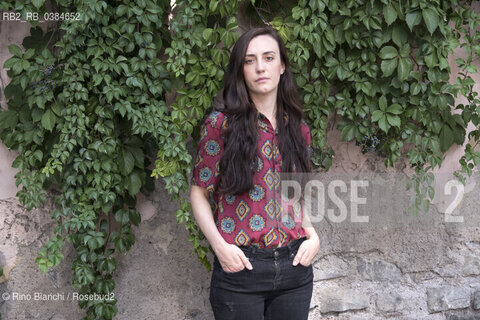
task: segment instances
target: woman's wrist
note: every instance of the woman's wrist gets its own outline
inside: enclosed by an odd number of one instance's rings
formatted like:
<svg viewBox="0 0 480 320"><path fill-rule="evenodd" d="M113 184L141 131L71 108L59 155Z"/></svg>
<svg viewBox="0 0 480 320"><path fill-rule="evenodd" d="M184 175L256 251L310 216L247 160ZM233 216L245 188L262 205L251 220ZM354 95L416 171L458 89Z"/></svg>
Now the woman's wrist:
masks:
<svg viewBox="0 0 480 320"><path fill-rule="evenodd" d="M211 246L216 255L218 255L218 251L222 251L228 243L222 238L220 237L218 240L212 243L211 242Z"/></svg>
<svg viewBox="0 0 480 320"><path fill-rule="evenodd" d="M308 240L313 239L319 239L318 235L313 227L306 227L305 229L304 227L305 233L305 234Z"/></svg>

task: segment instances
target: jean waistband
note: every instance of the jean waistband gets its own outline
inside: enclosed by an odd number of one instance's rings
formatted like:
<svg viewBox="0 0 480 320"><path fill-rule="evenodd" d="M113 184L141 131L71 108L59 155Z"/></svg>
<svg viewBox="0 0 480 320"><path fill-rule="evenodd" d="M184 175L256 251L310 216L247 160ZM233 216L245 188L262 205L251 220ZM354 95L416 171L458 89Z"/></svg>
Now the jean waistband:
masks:
<svg viewBox="0 0 480 320"><path fill-rule="evenodd" d="M291 253L296 251L303 241L304 241L308 238L304 237L289 242L286 246L273 248L259 248L255 246L247 246L249 247L242 246L238 246L245 254L250 260L257 259L266 259L279 258L283 256L289 255Z"/></svg>

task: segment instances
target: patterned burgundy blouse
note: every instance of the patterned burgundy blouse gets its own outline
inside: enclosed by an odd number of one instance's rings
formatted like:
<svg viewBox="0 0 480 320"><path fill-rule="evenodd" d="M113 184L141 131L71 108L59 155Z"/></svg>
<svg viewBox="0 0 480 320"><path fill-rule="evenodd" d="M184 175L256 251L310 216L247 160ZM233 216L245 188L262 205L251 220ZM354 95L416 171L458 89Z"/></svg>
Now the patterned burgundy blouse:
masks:
<svg viewBox="0 0 480 320"><path fill-rule="evenodd" d="M223 195L216 191L220 181L219 170L219 163L223 150L223 134L227 124L226 114L216 111L209 115L202 127L201 136L197 151L197 160L195 164L191 183L204 188L213 193L214 206L213 211L216 225L221 235L228 243L246 246L256 246L260 248L269 248L285 246L288 242L307 236L302 226L302 206L299 201L285 206L287 210L282 210L280 194L281 155L279 151L277 138L278 130L274 130L269 120L260 111L258 118L258 128L257 167L253 179L253 186L250 191L239 195ZM302 135L310 148L310 131L306 123L302 121Z"/></svg>

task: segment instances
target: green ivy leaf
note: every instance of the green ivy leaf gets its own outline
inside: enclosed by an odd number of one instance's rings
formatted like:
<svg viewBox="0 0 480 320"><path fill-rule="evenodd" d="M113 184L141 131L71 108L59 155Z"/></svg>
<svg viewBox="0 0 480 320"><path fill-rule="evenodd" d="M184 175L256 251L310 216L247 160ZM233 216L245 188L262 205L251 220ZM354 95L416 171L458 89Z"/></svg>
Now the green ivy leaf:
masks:
<svg viewBox="0 0 480 320"><path fill-rule="evenodd" d="M133 147L130 145L126 147L126 151L127 149L132 154L135 159L135 165L139 168L144 168L144 153L142 149L138 147Z"/></svg>
<svg viewBox="0 0 480 320"><path fill-rule="evenodd" d="M116 10L116 14L119 18L120 17L123 15L128 11L128 7L126 5L122 4L118 6Z"/></svg>
<svg viewBox="0 0 480 320"><path fill-rule="evenodd" d="M397 13L395 9L392 5L384 5L383 10L383 14L387 25L391 25L397 18Z"/></svg>
<svg viewBox="0 0 480 320"><path fill-rule="evenodd" d="M400 48L401 48L407 43L408 39L408 35L404 28L401 26L396 25L393 29L392 34L392 41Z"/></svg>
<svg viewBox="0 0 480 320"><path fill-rule="evenodd" d="M135 163L135 159L131 152L128 150L123 150L120 155L119 160L119 164L121 172L124 176L128 176L132 171L134 167Z"/></svg>
<svg viewBox="0 0 480 320"><path fill-rule="evenodd" d="M106 263L106 270L109 274L113 274L116 269L117 265L117 261L114 259L108 259Z"/></svg>
<svg viewBox="0 0 480 320"><path fill-rule="evenodd" d="M466 133L465 129L459 126L455 126L455 127L453 130L453 135L454 143L461 145L463 144L466 138Z"/></svg>
<svg viewBox="0 0 480 320"><path fill-rule="evenodd" d="M132 223L136 226L140 226L139 225L141 221L141 216L139 212L137 210L133 209L129 211L129 218Z"/></svg>
<svg viewBox="0 0 480 320"><path fill-rule="evenodd" d="M413 32L413 27L419 24L420 24L422 18L422 14L419 10L408 13L407 12L406 19L407 24L409 27L411 32L412 30Z"/></svg>
<svg viewBox="0 0 480 320"><path fill-rule="evenodd" d="M382 48L379 54L379 56L382 60L386 60L395 58L398 56L398 52L397 49L392 46L386 46Z"/></svg>
<svg viewBox="0 0 480 320"><path fill-rule="evenodd" d="M387 117L384 113L381 118L378 120L378 124L381 130L385 132L388 132L389 127L390 127L388 123L387 122Z"/></svg>
<svg viewBox="0 0 480 320"><path fill-rule="evenodd" d="M408 77L412 69L413 65L411 60L408 56L407 58L403 58L399 59L398 66L398 77L400 81L405 81Z"/></svg>
<svg viewBox="0 0 480 320"><path fill-rule="evenodd" d="M55 115L52 111L51 109L48 109L43 115L41 119L41 123L44 128L49 131L52 131L55 125L57 119Z"/></svg>
<svg viewBox="0 0 480 320"><path fill-rule="evenodd" d="M29 59L34 56L35 50L32 48L28 48L30 49L27 49L24 55L23 59Z"/></svg>
<svg viewBox="0 0 480 320"><path fill-rule="evenodd" d="M341 133L341 137L343 141L351 141L355 136L356 127L352 124L353 125L348 125L343 128Z"/></svg>
<svg viewBox="0 0 480 320"><path fill-rule="evenodd" d="M18 122L18 113L12 110L5 110L0 112L0 128L6 129L7 128L15 128Z"/></svg>
<svg viewBox="0 0 480 320"><path fill-rule="evenodd" d="M15 57L22 58L23 53L20 47L14 44L10 45L8 47L9 52L15 56Z"/></svg>
<svg viewBox="0 0 480 320"><path fill-rule="evenodd" d="M134 171L127 177L127 184L126 186L129 193L132 197L136 196L136 195L140 190L142 184L141 179L138 173Z"/></svg>
<svg viewBox="0 0 480 320"><path fill-rule="evenodd" d="M102 303L98 303L97 305L96 303L95 309L95 313L98 317L102 317L103 319L104 313L104 304Z"/></svg>
<svg viewBox="0 0 480 320"><path fill-rule="evenodd" d="M45 1L46 0L32 0L32 4L38 9L39 9L44 5Z"/></svg>
<svg viewBox="0 0 480 320"><path fill-rule="evenodd" d="M429 55L425 55L424 58L425 64L428 66L426 67L433 68L435 66L436 62L436 55L433 53Z"/></svg>
<svg viewBox="0 0 480 320"><path fill-rule="evenodd" d="M393 74L393 73L397 67L398 63L398 59L393 59L389 60L383 60L381 63L381 69L383 73L384 76L387 77Z"/></svg>
<svg viewBox="0 0 480 320"><path fill-rule="evenodd" d="M11 68L15 65L20 61L21 61L20 59L13 56L11 58L7 59L4 63L3 67L7 69Z"/></svg>
<svg viewBox="0 0 480 320"><path fill-rule="evenodd" d="M432 8L430 6L423 9L422 13L423 17L424 20L428 30L429 30L430 34L434 34L433 33L438 26L439 18L436 10Z"/></svg>
<svg viewBox="0 0 480 320"><path fill-rule="evenodd" d="M399 117L395 115L395 116L390 115L386 115L388 123L392 126L400 127L401 123L401 121Z"/></svg>
<svg viewBox="0 0 480 320"><path fill-rule="evenodd" d="M440 132L439 136L440 148L443 153L447 151L453 143L454 141L453 132L449 125L448 124L444 124L441 131Z"/></svg>
<svg viewBox="0 0 480 320"><path fill-rule="evenodd" d="M371 116L372 121L377 122L385 115L384 112L383 112L379 110L375 110L372 114L372 118Z"/></svg>
<svg viewBox="0 0 480 320"><path fill-rule="evenodd" d="M402 113L402 109L403 109L401 105L397 104L393 104L387 108L387 112L393 114L397 115Z"/></svg>
<svg viewBox="0 0 480 320"><path fill-rule="evenodd" d="M123 224L127 224L130 220L129 215L129 211L123 209L119 209L115 214L115 220L119 223L123 225Z"/></svg>
<svg viewBox="0 0 480 320"><path fill-rule="evenodd" d="M383 94L379 99L379 108L381 111L385 112L387 108L387 100L385 96Z"/></svg>
<svg viewBox="0 0 480 320"><path fill-rule="evenodd" d="M209 28L205 28L202 33L203 38L207 41L210 41L213 31L213 29Z"/></svg>
<svg viewBox="0 0 480 320"><path fill-rule="evenodd" d="M126 84L129 86L142 88L142 86L140 82L138 81L136 77L130 77L126 80Z"/></svg>

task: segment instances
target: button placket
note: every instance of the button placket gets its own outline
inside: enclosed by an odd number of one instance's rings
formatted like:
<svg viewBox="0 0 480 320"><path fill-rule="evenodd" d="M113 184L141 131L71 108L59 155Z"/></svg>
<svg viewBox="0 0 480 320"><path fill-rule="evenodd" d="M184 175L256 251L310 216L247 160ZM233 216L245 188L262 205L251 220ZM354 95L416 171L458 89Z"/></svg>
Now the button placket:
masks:
<svg viewBox="0 0 480 320"><path fill-rule="evenodd" d="M278 258L279 253L278 252L275 248L274 251L274 255L275 259Z"/></svg>
<svg viewBox="0 0 480 320"><path fill-rule="evenodd" d="M277 159L278 155L278 152L276 132L274 131L272 134L273 150L274 148L273 161L274 175L276 175L278 171L278 167L277 169L278 163ZM275 201L275 205L277 204L279 192L278 189L279 185L275 184L275 190L274 195ZM277 215L276 218L276 230L278 233L279 229L279 218L278 220L279 215ZM278 251L274 251L275 258L278 257ZM280 242L280 239L277 240Z"/></svg>

